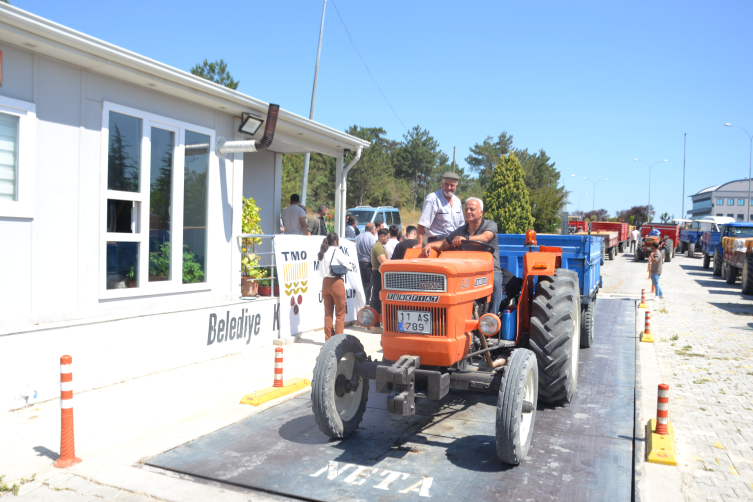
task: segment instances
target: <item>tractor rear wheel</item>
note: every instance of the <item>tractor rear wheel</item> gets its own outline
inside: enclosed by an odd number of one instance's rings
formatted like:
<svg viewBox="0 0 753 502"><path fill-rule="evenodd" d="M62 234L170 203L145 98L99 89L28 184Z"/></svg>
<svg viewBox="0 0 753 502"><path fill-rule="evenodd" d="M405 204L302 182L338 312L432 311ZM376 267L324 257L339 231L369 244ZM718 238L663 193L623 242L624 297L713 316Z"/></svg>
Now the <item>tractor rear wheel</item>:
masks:
<svg viewBox="0 0 753 502"><path fill-rule="evenodd" d="M722 274L722 258L718 251L714 249L714 257L713 259L714 263L713 272L713 276L720 277Z"/></svg>
<svg viewBox="0 0 753 502"><path fill-rule="evenodd" d="M753 255L747 255L743 266L741 278L742 288L742 293L745 295L753 295Z"/></svg>
<svg viewBox="0 0 753 502"><path fill-rule="evenodd" d="M535 355L528 349L517 349L512 352L506 368L505 376L500 383L496 415L496 449L498 457L502 462L513 465L519 465L527 455L530 446L534 428L539 386L537 363Z"/></svg>
<svg viewBox="0 0 753 502"><path fill-rule="evenodd" d="M350 390L350 383L356 362L355 354L365 352L362 344L356 336L342 334L333 336L324 344L316 361L313 373L311 401L315 420L321 431L331 438L345 438L353 434L362 420L368 398L369 382L367 378L359 377L357 389Z"/></svg>
<svg viewBox="0 0 753 502"><path fill-rule="evenodd" d="M703 255L703 260L702 267L705 269L709 269L710 267L710 256L706 254Z"/></svg>
<svg viewBox="0 0 753 502"><path fill-rule="evenodd" d="M668 246L672 244L672 240L669 240L665 242L665 257L664 261L667 262L671 262L673 256L672 252L674 248L668 247Z"/></svg>
<svg viewBox="0 0 753 502"><path fill-rule="evenodd" d="M690 258L694 258L695 250L695 243L690 243L688 246L687 256Z"/></svg>
<svg viewBox="0 0 753 502"><path fill-rule="evenodd" d="M592 346L594 338L594 321L595 299L592 299L588 305L581 310L581 321L580 344L580 348L589 348Z"/></svg>
<svg viewBox="0 0 753 502"><path fill-rule="evenodd" d="M577 387L580 340L580 299L577 272L556 268L554 276L540 276L536 287L531 316L529 342L530 349L535 353L538 365L539 381L539 396L542 401L554 404L571 403Z"/></svg>

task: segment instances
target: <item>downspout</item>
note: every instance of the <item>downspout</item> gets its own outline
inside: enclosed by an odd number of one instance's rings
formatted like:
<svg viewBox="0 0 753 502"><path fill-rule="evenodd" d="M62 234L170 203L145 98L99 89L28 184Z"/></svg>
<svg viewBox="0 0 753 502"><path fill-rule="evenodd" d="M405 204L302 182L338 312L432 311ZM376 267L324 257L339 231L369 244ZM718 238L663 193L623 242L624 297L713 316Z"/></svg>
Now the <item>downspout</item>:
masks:
<svg viewBox="0 0 753 502"><path fill-rule="evenodd" d="M269 106L264 135L261 140L226 141L222 136L218 137L216 145L216 151L219 156L223 157L227 154L232 153L249 153L266 150L270 147L273 141L277 121L279 112L279 105L271 104Z"/></svg>
<svg viewBox="0 0 753 502"><path fill-rule="evenodd" d="M340 205L343 215L337 215L340 222L342 235L344 235L344 229L346 224L344 216L347 210L346 202L347 188L347 177L348 173L361 158L362 150L363 146L358 146L355 156L343 170L342 175L342 179L340 189Z"/></svg>

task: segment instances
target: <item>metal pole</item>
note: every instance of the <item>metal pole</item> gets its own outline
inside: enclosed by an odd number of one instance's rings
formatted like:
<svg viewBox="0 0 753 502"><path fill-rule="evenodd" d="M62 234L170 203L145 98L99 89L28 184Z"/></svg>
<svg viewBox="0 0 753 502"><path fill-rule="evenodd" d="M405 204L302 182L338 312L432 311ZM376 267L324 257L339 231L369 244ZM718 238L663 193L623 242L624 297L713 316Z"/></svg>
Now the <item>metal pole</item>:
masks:
<svg viewBox="0 0 753 502"><path fill-rule="evenodd" d="M454 145L453 150L453 162L452 164L453 168L453 172L455 172L455 152L456 148Z"/></svg>
<svg viewBox="0 0 753 502"><path fill-rule="evenodd" d="M748 217L747 221L750 222L750 210L751 188L751 167L753 164L753 136L748 135L750 136L750 142L749 140L750 145L749 168L749 190L747 204L748 208L747 213L748 213Z"/></svg>
<svg viewBox="0 0 753 502"><path fill-rule="evenodd" d="M684 199L685 179L685 175L686 153L686 139L687 133L684 133L684 141L683 164L683 176L682 199L682 203L681 218L685 220L684 203Z"/></svg>
<svg viewBox="0 0 753 502"><path fill-rule="evenodd" d="M316 62L311 104L310 111L310 120L314 119L315 104L318 78L318 73L320 58L322 42L326 5L327 0L324 0L323 5L322 15ZM301 193L301 205L305 207L307 196L307 183L310 159L310 152L305 153L302 184Z"/></svg>

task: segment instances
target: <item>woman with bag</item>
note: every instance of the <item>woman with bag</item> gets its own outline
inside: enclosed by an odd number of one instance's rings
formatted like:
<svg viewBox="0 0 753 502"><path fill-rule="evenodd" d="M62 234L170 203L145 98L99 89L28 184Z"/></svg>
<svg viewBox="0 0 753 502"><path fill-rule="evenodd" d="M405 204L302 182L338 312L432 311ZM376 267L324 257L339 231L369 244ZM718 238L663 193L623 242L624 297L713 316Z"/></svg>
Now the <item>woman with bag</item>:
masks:
<svg viewBox="0 0 753 502"><path fill-rule="evenodd" d="M328 234L322 243L318 258L320 263L319 270L323 278L322 291L322 297L325 309L325 340L329 340L333 333L333 310L336 314L336 320L334 334L342 334L344 330L344 321L346 306L346 295L344 283L344 277L350 264L346 261L344 253L339 248L339 236L334 232Z"/></svg>

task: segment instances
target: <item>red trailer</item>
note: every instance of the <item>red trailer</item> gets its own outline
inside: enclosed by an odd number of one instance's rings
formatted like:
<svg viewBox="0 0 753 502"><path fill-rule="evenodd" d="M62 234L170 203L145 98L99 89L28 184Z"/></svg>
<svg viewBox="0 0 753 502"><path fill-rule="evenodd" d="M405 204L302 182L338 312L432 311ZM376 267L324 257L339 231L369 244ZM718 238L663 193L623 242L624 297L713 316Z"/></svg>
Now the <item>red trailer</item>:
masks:
<svg viewBox="0 0 753 502"><path fill-rule="evenodd" d="M645 254L643 250L643 241L653 229L657 229L660 233L660 237L661 247L664 253L664 260L668 262L674 257L676 244L679 240L680 228L679 224L672 225L670 224L656 224L646 223L641 228L641 236L640 241L638 244L639 251L641 254Z"/></svg>
<svg viewBox="0 0 753 502"><path fill-rule="evenodd" d="M576 233L581 231L584 232L586 231L585 221L581 220L570 220L568 221L569 229L569 233Z"/></svg>
<svg viewBox="0 0 753 502"><path fill-rule="evenodd" d="M617 239L618 243L617 252L623 252L629 245L628 241L630 231L628 223L620 222L603 222L595 221L591 223L591 229L592 233L596 231L616 231L618 235Z"/></svg>

